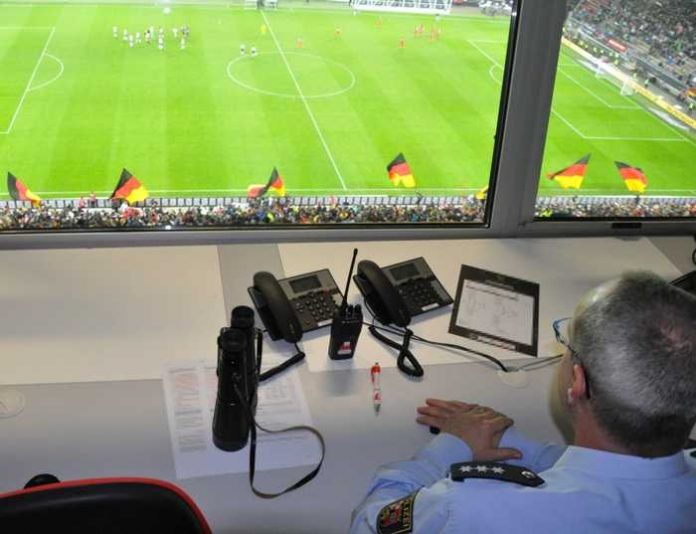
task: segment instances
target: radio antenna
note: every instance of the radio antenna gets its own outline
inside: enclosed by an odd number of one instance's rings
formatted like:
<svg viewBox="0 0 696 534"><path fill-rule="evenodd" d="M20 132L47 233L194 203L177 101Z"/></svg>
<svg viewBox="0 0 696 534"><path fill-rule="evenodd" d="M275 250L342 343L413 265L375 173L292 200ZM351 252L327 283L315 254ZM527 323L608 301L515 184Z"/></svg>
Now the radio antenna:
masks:
<svg viewBox="0 0 696 534"><path fill-rule="evenodd" d="M354 248L352 259L348 276L342 302L340 308L341 315L344 313L347 305L347 298L353 271L354 269L356 258L358 253L358 249Z"/></svg>

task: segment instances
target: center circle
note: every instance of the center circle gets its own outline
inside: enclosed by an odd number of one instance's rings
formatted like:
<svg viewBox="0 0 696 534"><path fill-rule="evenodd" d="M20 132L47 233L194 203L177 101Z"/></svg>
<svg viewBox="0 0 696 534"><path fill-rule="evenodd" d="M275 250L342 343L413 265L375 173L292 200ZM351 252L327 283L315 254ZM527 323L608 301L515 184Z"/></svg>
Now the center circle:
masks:
<svg viewBox="0 0 696 534"><path fill-rule="evenodd" d="M349 68L342 64L318 55L295 52L270 52L257 54L254 58L248 53L229 62L227 66L227 74L231 81L248 90L266 95L285 98L301 98L297 86L301 89L304 97L308 99L328 98L340 95L352 89L356 82L355 76ZM293 74L289 73L288 64Z"/></svg>

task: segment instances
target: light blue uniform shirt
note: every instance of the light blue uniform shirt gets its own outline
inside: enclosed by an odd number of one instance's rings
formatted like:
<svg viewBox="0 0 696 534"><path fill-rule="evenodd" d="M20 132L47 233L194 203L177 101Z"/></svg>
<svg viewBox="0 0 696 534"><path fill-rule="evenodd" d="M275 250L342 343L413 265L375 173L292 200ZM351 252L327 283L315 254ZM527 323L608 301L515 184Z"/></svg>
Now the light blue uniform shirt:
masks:
<svg viewBox="0 0 696 534"><path fill-rule="evenodd" d="M453 481L448 477L450 464L472 460L471 450L461 439L444 433L437 436L411 460L389 464L379 469L371 485L366 498L354 512L351 533L377 532L377 518L383 507L416 491L412 521L413 532L429 534L439 532L455 533L606 534L633 533L668 534L696 534L696 463L683 452L667 457L648 459L573 446L566 447L532 442L511 428L504 434L500 447L517 447L523 454L522 460L505 462L526 467L540 475L546 482L537 488L491 479L468 479L462 482Z"/></svg>

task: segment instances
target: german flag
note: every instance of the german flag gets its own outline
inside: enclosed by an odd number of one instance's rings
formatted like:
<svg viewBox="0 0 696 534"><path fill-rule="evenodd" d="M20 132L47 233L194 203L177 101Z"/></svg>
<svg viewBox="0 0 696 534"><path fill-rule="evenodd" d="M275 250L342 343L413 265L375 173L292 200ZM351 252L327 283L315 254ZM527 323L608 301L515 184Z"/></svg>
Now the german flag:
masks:
<svg viewBox="0 0 696 534"><path fill-rule="evenodd" d="M250 198L259 198L265 194L267 190L267 186L260 184L253 184L248 186L247 191L247 196Z"/></svg>
<svg viewBox="0 0 696 534"><path fill-rule="evenodd" d="M394 186L397 187L401 184L408 188L412 188L415 187L415 180L412 174L409 166L405 159L403 153L399 153L386 167L389 179Z"/></svg>
<svg viewBox="0 0 696 534"><path fill-rule="evenodd" d="M551 180L556 181L564 189L571 188L580 189L583 181L589 160L592 155L588 154L572 165L561 170L555 173L548 174L547 177Z"/></svg>
<svg viewBox="0 0 696 534"><path fill-rule="evenodd" d="M490 186L486 186L477 192L475 195L476 200L483 201L487 200L488 191Z"/></svg>
<svg viewBox="0 0 696 534"><path fill-rule="evenodd" d="M110 198L113 199L120 199L125 200L129 205L146 199L149 195L147 190L136 177L131 174L125 167L122 171L120 178Z"/></svg>
<svg viewBox="0 0 696 534"><path fill-rule="evenodd" d="M631 166L622 162L614 161L620 175L629 191L640 193L644 193L648 183L647 177L640 168Z"/></svg>
<svg viewBox="0 0 696 534"><path fill-rule="evenodd" d="M266 186L266 191L273 190L277 195L282 197L286 195L286 189L285 191L284 181L282 177L279 173L276 167L274 167Z"/></svg>
<svg viewBox="0 0 696 534"><path fill-rule="evenodd" d="M13 200L30 201L35 205L39 205L41 202L41 198L37 195L31 192L24 183L14 176L12 173L8 172L7 179L7 187L10 195Z"/></svg>

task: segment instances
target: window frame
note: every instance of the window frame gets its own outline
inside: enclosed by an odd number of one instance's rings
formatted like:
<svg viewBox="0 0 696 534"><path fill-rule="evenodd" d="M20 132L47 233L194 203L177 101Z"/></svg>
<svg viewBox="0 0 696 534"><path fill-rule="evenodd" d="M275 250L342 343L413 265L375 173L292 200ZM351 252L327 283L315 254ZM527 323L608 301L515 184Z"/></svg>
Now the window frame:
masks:
<svg viewBox="0 0 696 534"><path fill-rule="evenodd" d="M535 207L552 101L563 28L567 11L567 0L518 0L512 16L505 70L500 102L486 213L486 223L466 225L335 225L319 227L242 227L233 229L212 227L192 230L94 231L69 231L54 233L35 231L0 233L0 249L173 245L209 245L213 244L318 241L491 238L508 237L614 236L633 235L696 234L696 220L615 219L558 221L534 219Z"/></svg>

